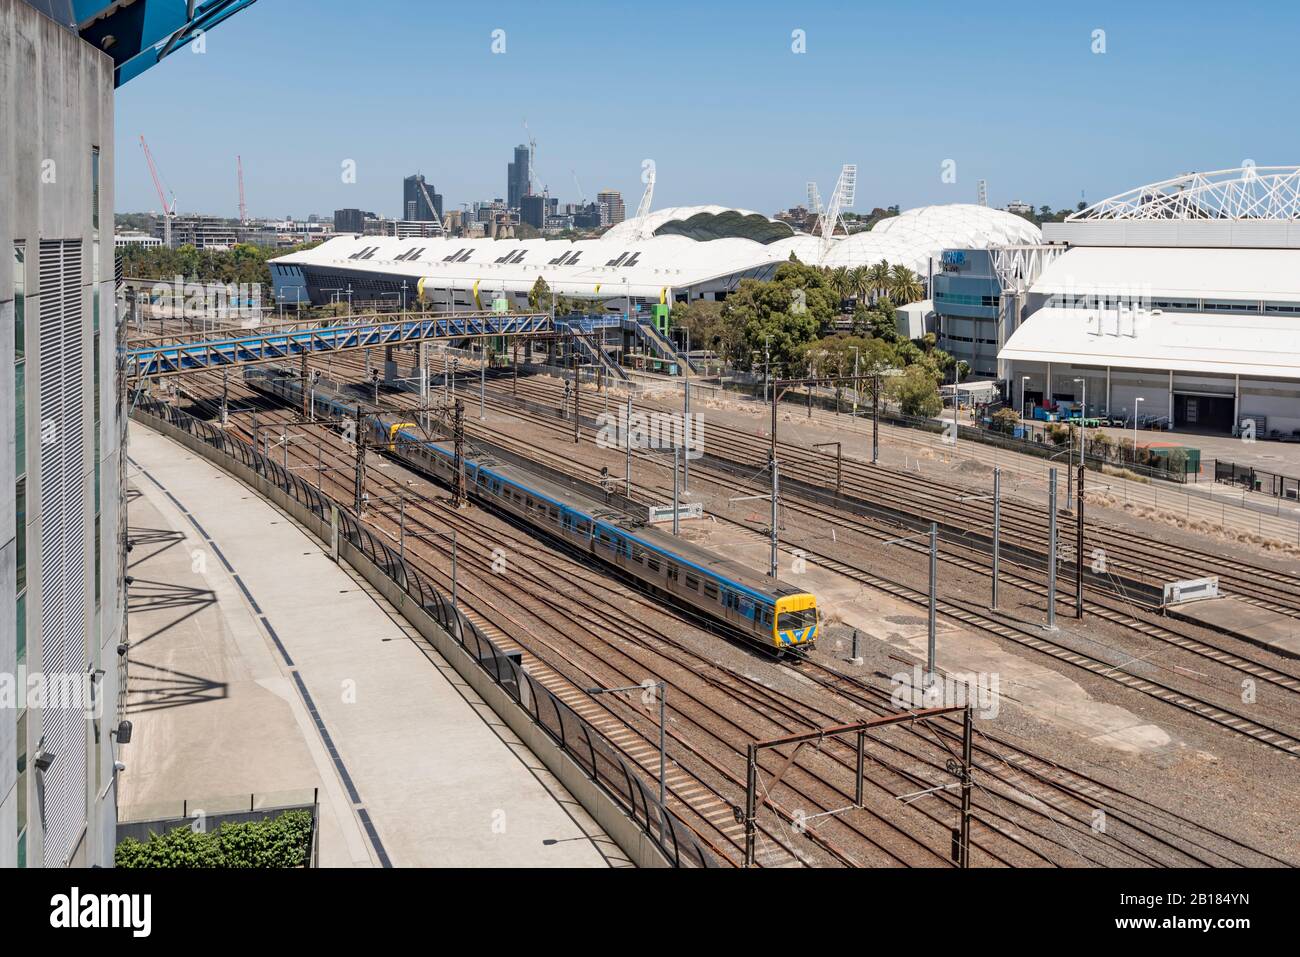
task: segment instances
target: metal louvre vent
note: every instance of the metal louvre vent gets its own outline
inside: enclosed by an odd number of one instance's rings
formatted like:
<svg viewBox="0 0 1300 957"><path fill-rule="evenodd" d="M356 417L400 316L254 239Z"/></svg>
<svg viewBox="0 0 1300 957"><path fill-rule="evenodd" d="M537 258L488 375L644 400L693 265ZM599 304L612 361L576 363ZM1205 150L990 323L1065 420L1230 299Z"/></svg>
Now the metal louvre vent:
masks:
<svg viewBox="0 0 1300 957"><path fill-rule="evenodd" d="M82 463L84 361L82 335L81 240L40 242L39 374L40 480L39 538L40 542L40 666L48 681L79 679L87 670L87 569L85 481ZM86 820L86 722L84 712L55 701L41 711L42 746L56 758L44 777L44 856L48 865L59 865L69 858Z"/></svg>

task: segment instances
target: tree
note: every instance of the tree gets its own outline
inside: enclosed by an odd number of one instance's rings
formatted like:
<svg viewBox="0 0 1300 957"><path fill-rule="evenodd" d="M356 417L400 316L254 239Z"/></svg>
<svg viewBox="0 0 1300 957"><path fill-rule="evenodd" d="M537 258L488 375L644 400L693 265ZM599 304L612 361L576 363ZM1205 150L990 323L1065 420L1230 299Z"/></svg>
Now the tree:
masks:
<svg viewBox="0 0 1300 957"><path fill-rule="evenodd" d="M942 408L942 401L938 393L937 380L922 366L914 364L905 369L902 375L889 380L888 392L897 401L903 414L928 418L938 415Z"/></svg>
<svg viewBox="0 0 1300 957"><path fill-rule="evenodd" d="M868 301L872 294L872 285L870 275L870 266L860 265L850 270L848 278L849 289L852 297L856 299L859 305Z"/></svg>
<svg viewBox="0 0 1300 957"><path fill-rule="evenodd" d="M530 309L535 312L546 312L551 310L554 304L554 299L549 286L543 277L538 276L529 293L528 297Z"/></svg>
<svg viewBox="0 0 1300 957"><path fill-rule="evenodd" d="M887 261L883 259L878 263L868 268L868 276L873 295L873 301L877 301L887 292L890 282L891 270Z"/></svg>
<svg viewBox="0 0 1300 957"><path fill-rule="evenodd" d="M888 289L890 300L894 303L903 305L920 300L924 293L924 288L915 273L907 267L900 264L896 264L891 268Z"/></svg>

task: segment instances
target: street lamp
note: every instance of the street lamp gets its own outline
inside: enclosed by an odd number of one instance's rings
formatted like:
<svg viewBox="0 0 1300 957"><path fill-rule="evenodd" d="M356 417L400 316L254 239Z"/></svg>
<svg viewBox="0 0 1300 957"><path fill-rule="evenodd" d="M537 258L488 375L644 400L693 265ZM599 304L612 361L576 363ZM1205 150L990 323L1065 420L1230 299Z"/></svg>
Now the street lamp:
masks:
<svg viewBox="0 0 1300 957"><path fill-rule="evenodd" d="M1082 378L1075 378L1073 382L1081 384L1082 390L1080 424L1080 457L1081 465L1086 466L1086 441L1084 429L1087 415L1086 398L1086 379Z"/></svg>
<svg viewBox="0 0 1300 957"><path fill-rule="evenodd" d="M614 688L593 687L585 689L590 695L596 695L648 690L653 687L657 689L659 702L659 801L661 816L665 811L665 778L666 758L665 741L666 725L665 718L666 684L661 680L633 686Z"/></svg>
<svg viewBox="0 0 1300 957"><path fill-rule="evenodd" d="M1139 409L1138 404L1144 401L1144 397L1138 396L1135 400L1133 423L1133 463L1136 467L1137 461L1137 439L1138 417Z"/></svg>

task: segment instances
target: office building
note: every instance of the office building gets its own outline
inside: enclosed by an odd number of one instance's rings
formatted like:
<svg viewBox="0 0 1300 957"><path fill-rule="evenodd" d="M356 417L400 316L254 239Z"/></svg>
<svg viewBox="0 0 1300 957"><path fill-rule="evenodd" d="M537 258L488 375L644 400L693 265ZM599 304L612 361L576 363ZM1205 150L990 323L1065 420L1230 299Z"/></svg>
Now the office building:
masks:
<svg viewBox="0 0 1300 957"><path fill-rule="evenodd" d="M434 187L427 184L422 174L415 174L405 178L403 182L403 204L400 219L415 222L443 221L443 197L435 191Z"/></svg>

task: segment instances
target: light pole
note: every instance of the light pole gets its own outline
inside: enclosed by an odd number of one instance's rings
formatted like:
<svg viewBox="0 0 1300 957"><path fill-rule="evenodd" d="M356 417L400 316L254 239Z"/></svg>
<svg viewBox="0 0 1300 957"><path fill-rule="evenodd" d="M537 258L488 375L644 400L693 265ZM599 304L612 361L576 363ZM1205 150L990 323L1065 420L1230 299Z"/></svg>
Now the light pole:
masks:
<svg viewBox="0 0 1300 957"><path fill-rule="evenodd" d="M1080 464L1086 467L1086 455L1085 420L1087 416L1086 395L1086 379L1082 378L1076 378L1072 381L1081 384L1081 391L1082 389L1080 424Z"/></svg>
<svg viewBox="0 0 1300 957"><path fill-rule="evenodd" d="M770 343L771 335L765 336L764 363L764 402L768 402L768 394L770 370Z"/></svg>
<svg viewBox="0 0 1300 957"><path fill-rule="evenodd" d="M1137 462L1137 433L1139 408L1138 404L1144 401L1144 397L1140 397L1135 398L1135 403L1133 421L1133 465L1136 466Z"/></svg>
<svg viewBox="0 0 1300 957"><path fill-rule="evenodd" d="M665 803L666 753L665 743L666 731L666 682L660 681L648 681L644 684L617 688L593 687L586 689L589 694L596 695L638 691L644 692L652 688L656 689L659 702L659 803L662 816L666 809Z"/></svg>

